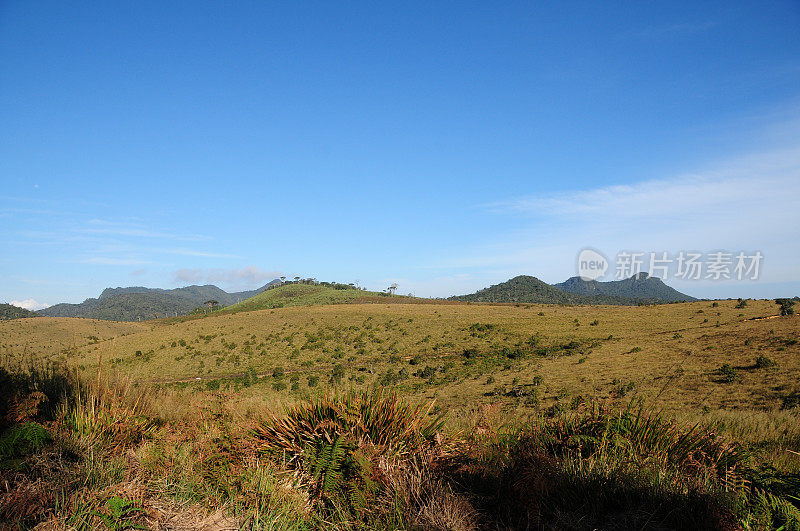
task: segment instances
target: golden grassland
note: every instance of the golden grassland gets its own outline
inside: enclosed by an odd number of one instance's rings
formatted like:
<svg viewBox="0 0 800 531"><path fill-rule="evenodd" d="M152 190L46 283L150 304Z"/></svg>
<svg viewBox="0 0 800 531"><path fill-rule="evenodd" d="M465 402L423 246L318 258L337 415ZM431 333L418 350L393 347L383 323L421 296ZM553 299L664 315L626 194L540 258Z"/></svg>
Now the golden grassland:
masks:
<svg viewBox="0 0 800 531"><path fill-rule="evenodd" d="M447 529L510 528L571 529L725 529L800 528L797 489L800 484L800 317L779 317L773 301L711 301L639 307L410 303L399 298L358 303L285 307L135 323L40 317L0 323L0 358L5 376L17 389L0 412L0 422L8 426L0 440L0 516L23 528L39 523L83 529L141 527L162 528L215 526L254 529ZM49 366L45 372L13 377L14 368ZM393 391L409 399L409 407L397 401Z"/></svg>
<svg viewBox="0 0 800 531"><path fill-rule="evenodd" d="M780 408L786 396L797 391L800 357L798 320L774 318L777 308L771 301L753 301L741 309L734 300L631 307L452 304L356 304L283 308L209 316L203 319L122 323L82 319L38 318L0 323L0 353L9 361L28 355L61 362L93 375L98 366L135 381L198 389L242 387L235 382L247 373L258 376L241 394L282 401L310 394L307 378L317 376L319 388L331 382L331 370L339 364L342 386L392 385L403 392L437 399L441 408L453 408L500 401L520 411L595 399L628 401L634 397L670 411L708 412L712 410L770 410ZM274 390L275 368L283 372L288 389ZM728 363L736 374L729 383L718 369ZM756 367L757 357L767 357L775 365ZM529 398L534 387L536 399Z"/></svg>
<svg viewBox="0 0 800 531"><path fill-rule="evenodd" d="M4 321L0 321L0 353L13 357L19 357L27 355L48 358L65 350L100 342L121 336L150 329L147 324L139 323L56 317L38 317Z"/></svg>

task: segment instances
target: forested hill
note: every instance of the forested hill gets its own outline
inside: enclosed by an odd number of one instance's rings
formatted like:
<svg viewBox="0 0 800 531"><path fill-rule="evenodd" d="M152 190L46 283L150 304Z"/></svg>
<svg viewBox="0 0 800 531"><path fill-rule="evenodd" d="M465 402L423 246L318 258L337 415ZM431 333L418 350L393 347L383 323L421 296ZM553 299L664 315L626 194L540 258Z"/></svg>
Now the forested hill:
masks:
<svg viewBox="0 0 800 531"><path fill-rule="evenodd" d="M485 288L472 294L450 297L451 300L475 302L512 303L572 304L636 304L634 302L613 297L596 297L573 294L562 291L532 276L521 275L502 283Z"/></svg>
<svg viewBox="0 0 800 531"><path fill-rule="evenodd" d="M35 312L6 303L0 303L0 320L6 320L31 317L35 317L39 314Z"/></svg>
<svg viewBox="0 0 800 531"><path fill-rule="evenodd" d="M584 281L577 277L556 285L550 285L533 276L521 275L502 283L485 288L472 294L450 297L450 300L477 302L512 303L575 304L593 304L634 305L642 303L661 303L695 299L680 293L669 287L659 280L641 275L620 281L608 282Z"/></svg>
<svg viewBox="0 0 800 531"><path fill-rule="evenodd" d="M579 277L573 277L562 283L553 286L565 292L574 294L595 296L599 295L667 302L674 302L693 301L697 299L680 292L667 285L659 278L650 276L646 273L640 273L629 278L616 281L600 282L593 280L584 280Z"/></svg>
<svg viewBox="0 0 800 531"><path fill-rule="evenodd" d="M55 305L38 312L41 316L82 317L111 320L132 321L186 314L210 301L215 301L220 306L227 306L247 299L263 291L280 280L275 280L258 289L249 291L229 293L214 285L194 286L172 289L155 289L142 287L106 288L98 298L90 298L79 304L70 304L64 303Z"/></svg>

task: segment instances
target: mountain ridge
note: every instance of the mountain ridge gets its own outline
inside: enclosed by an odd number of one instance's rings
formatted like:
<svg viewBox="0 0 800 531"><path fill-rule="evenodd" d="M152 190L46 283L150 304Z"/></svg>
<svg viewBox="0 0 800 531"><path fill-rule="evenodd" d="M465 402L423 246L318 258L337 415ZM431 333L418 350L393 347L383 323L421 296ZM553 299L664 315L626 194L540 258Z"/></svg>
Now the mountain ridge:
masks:
<svg viewBox="0 0 800 531"><path fill-rule="evenodd" d="M667 285L658 277L649 276L645 271L624 279L604 282L593 280L584 280L578 276L572 277L561 283L553 284L553 287L569 293L581 295L601 295L667 302L690 302L698 299L682 293Z"/></svg>
<svg viewBox="0 0 800 531"><path fill-rule="evenodd" d="M585 281L577 277L573 277L564 282L552 285L546 283L535 277L527 275L519 275L501 283L487 287L470 294L449 297L448 300L475 302L516 303L636 305L643 303L661 303L696 300L671 288L655 277L648 277L646 273L640 273L627 279L607 282Z"/></svg>
<svg viewBox="0 0 800 531"><path fill-rule="evenodd" d="M215 300L221 306L228 306L250 298L280 282L276 279L254 290L229 293L214 285L192 285L173 289L155 288L148 288L140 286L109 288L104 289L97 298L89 298L78 304L63 303L38 311L38 315L57 317L79 317L123 321L131 321L176 315L185 315L210 300Z"/></svg>

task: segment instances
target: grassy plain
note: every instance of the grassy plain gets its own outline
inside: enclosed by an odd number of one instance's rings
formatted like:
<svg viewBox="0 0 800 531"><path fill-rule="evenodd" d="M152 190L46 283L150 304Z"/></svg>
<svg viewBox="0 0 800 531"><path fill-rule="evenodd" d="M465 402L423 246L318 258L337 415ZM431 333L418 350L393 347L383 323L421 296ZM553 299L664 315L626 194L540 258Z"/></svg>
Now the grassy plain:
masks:
<svg viewBox="0 0 800 531"><path fill-rule="evenodd" d="M259 377L248 393L297 398L309 394L308 377L317 376L320 387L330 382L332 369L339 365L340 385L361 386L390 385L405 393L436 397L441 407L456 408L500 401L523 411L557 404L568 405L576 400L640 398L670 411L765 410L778 408L795 391L800 367L798 328L795 319L762 319L775 316L777 307L770 301L752 301L744 308L736 308L737 301L719 301L715 307L709 302L632 307L382 303L287 307L268 310L216 314L202 319L132 323L46 318L0 323L0 353L10 359L27 352L95 374L98 364L134 381L163 384L189 382L195 388L236 386L237 378L252 372ZM299 377L298 389L273 392L275 368L283 369L284 378ZM727 363L736 374L729 383L718 370ZM772 366L756 367L759 355L775 362ZM529 396L535 387L538 403Z"/></svg>
<svg viewBox="0 0 800 531"><path fill-rule="evenodd" d="M442 303L397 297L355 296L348 289L335 293L295 286L297 292L263 292L261 300L202 317L128 323L44 317L0 323L0 355L7 370L36 360L61 367L94 386L98 410L110 409L103 422L112 424L115 442L126 417L161 419L129 428L140 435L113 444L129 453L110 452L106 465L122 467L101 481L85 502L95 508L109 501L112 491L145 507L158 503L191 503L200 520L215 516L242 527L269 528L246 501L254 480L274 504L261 509L281 527L372 528L377 524L351 507L346 517L329 512L337 505L326 498L324 513L311 512L313 492L324 494L316 482L291 485L281 478L287 462L263 461L253 455L252 423L299 401L329 396L332 390L394 390L414 404L434 402L428 419L443 414L447 468L469 457L456 472L430 472L444 490L434 495L437 511L417 500L405 500L416 516L380 521L387 528L465 529L508 522L509 515L488 515L488 497L465 484L503 483L514 469L520 448L539 445L562 461L550 487L568 484L592 500L594 481L642 483L644 491L661 493L659 499L630 498L631 513L611 518L608 507L578 510L572 523L557 506L536 506L554 520L527 519L541 528L585 528L584 524L609 528L657 528L674 518L658 509L670 498L689 504L697 482L683 472L665 483L671 465L659 461L656 486L650 475L636 476L655 464L642 448L624 458L604 446L574 462L574 453L556 454L550 438L530 438L528 425L571 441L564 430L589 430L597 440L596 427L612 419L588 413L598 407L609 413L640 407L689 430L695 423L738 444L763 467L800 479L800 318L779 316L773 301L710 301L638 307ZM740 528L758 528L768 505L791 511L786 501L760 501L755 479L742 479L751 489L746 502L723 502L724 494L714 496L708 528L731 529L715 511L738 515ZM85 396L58 422L72 434L95 430L102 422L74 420L88 412ZM56 521L80 517L89 528L99 520L78 510L73 496L68 512L49 511ZM703 492L738 492L729 479L704 484ZM383 463L381 455L353 450L349 471L361 458ZM337 449L297 447L298 459ZM664 438L686 441L680 434L657 419ZM366 492L372 483L357 474L347 481ZM123 391L101 392L102 382L125 382ZM215 484L223 473L251 486ZM204 459L225 454L226 473ZM170 475L195 470L191 486ZM314 469L299 467L292 477L314 478ZM432 524L446 511L452 512L449 525ZM139 477L135 494L123 490L132 488L127 473ZM301 508L306 516L294 522L288 514ZM98 437L80 443L87 449L101 443ZM358 437L341 443L361 448ZM131 472L131 462L149 473ZM151 515L148 525L168 517ZM393 484L383 472L379 484ZM631 516L651 509L650 517ZM403 421L416 426L412 413ZM698 446L717 436L704 435Z"/></svg>

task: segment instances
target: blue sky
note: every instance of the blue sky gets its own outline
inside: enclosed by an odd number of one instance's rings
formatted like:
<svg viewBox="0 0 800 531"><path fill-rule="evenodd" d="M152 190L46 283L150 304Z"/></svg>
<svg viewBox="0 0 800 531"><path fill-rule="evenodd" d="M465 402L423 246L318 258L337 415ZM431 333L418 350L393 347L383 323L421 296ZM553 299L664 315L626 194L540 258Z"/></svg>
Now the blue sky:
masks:
<svg viewBox="0 0 800 531"><path fill-rule="evenodd" d="M556 283L574 275L577 251L589 245L612 257L619 251L760 250L765 256L759 281L666 281L692 295L714 297L800 295L797 228L800 185L800 6L797 2L477 3L458 2L350 3L30 2L0 1L0 301L29 301L29 306L80 301L110 286L170 287L211 282L228 289L250 289L280 274L359 283L375 290L397 281L400 292L433 297L464 293L526 273Z"/></svg>

